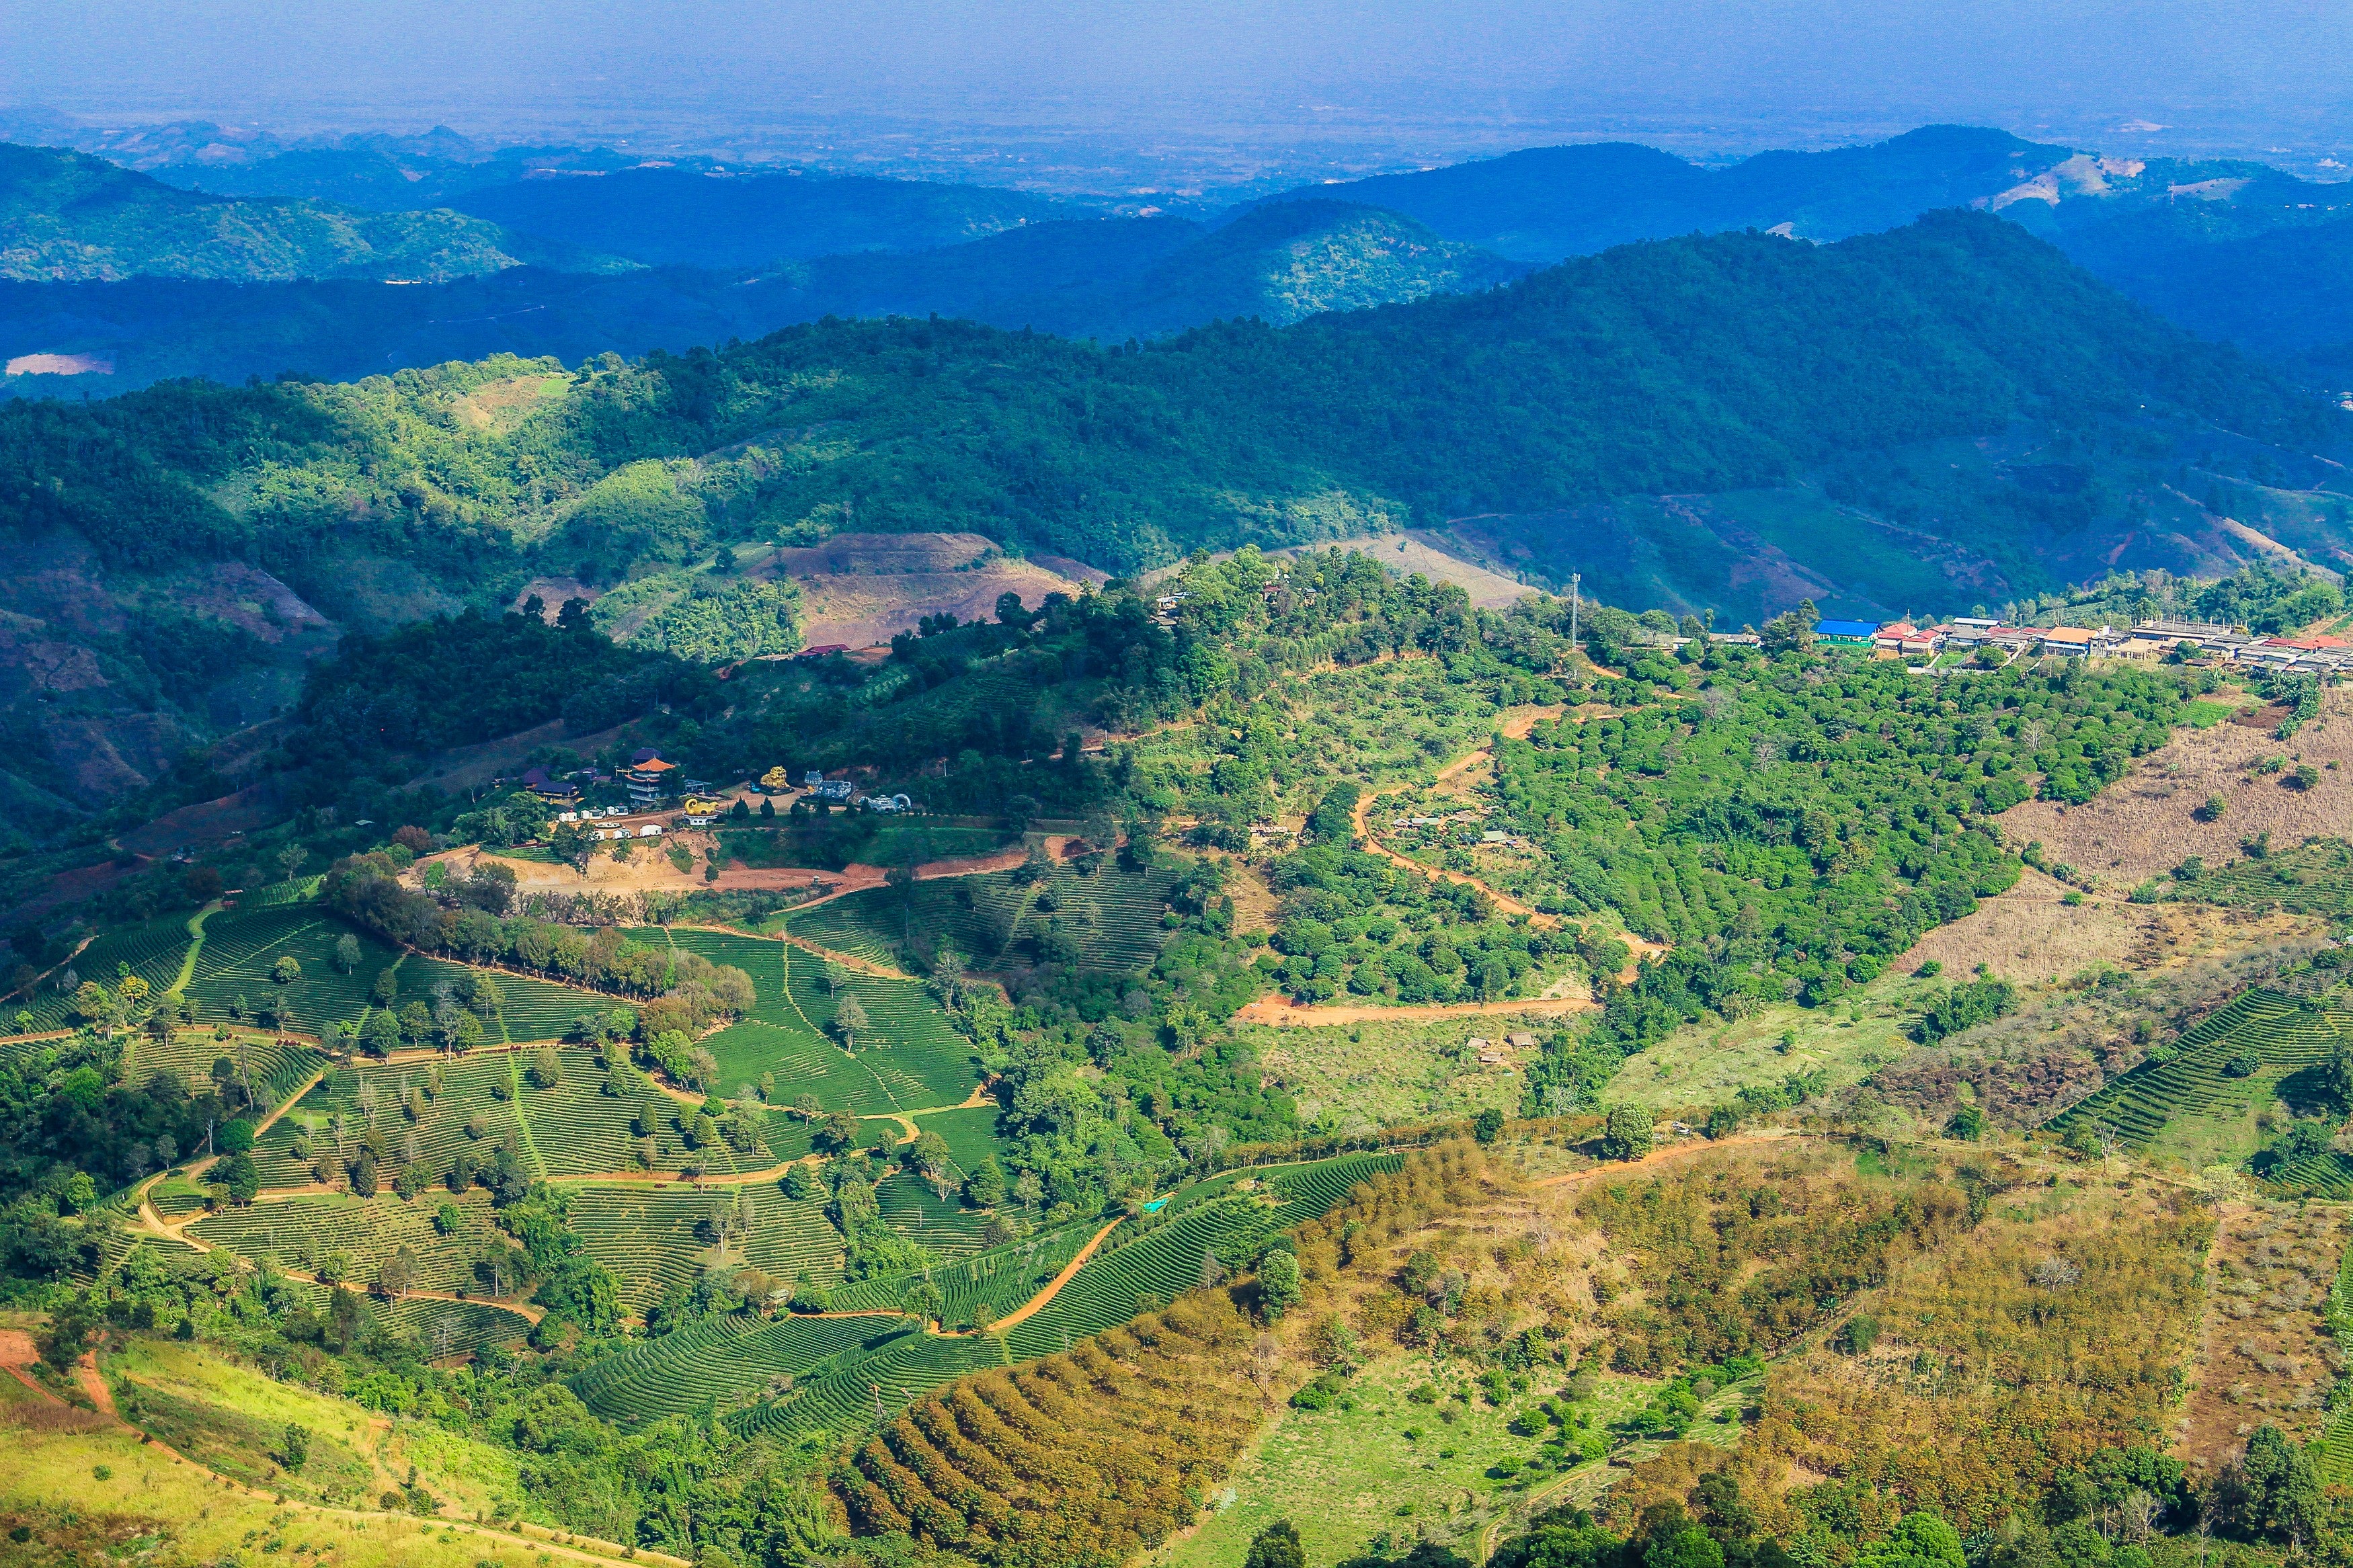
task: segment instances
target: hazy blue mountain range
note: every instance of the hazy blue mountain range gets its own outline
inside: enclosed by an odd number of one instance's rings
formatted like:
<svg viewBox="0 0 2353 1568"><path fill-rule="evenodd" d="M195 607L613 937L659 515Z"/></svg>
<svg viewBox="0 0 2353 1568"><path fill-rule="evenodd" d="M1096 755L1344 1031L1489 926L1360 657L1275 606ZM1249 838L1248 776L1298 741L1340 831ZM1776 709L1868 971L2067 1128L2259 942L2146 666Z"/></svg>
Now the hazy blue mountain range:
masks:
<svg viewBox="0 0 2353 1568"><path fill-rule="evenodd" d="M446 210L384 214L303 200L229 198L184 191L84 153L0 143L0 279L73 283L144 276L259 282L317 277L438 281L528 264L600 271L625 265L571 246L512 233L494 224Z"/></svg>
<svg viewBox="0 0 2353 1568"><path fill-rule="evenodd" d="M1525 269L1472 247L1446 243L1401 216L1338 203L1300 203L1261 210L1215 231L1182 218L1076 219L1021 226L970 244L908 254L869 252L787 263L752 277L697 268L646 268L599 277L523 267L423 288L333 280L248 285L152 279L66 286L0 282L0 346L95 356L112 365L111 374L12 379L28 387L119 390L180 374L234 380L290 371L337 379L503 353L565 359L721 342L826 316L934 315L1116 341L1238 316L1286 323L1319 310L1353 308L1494 284Z"/></svg>

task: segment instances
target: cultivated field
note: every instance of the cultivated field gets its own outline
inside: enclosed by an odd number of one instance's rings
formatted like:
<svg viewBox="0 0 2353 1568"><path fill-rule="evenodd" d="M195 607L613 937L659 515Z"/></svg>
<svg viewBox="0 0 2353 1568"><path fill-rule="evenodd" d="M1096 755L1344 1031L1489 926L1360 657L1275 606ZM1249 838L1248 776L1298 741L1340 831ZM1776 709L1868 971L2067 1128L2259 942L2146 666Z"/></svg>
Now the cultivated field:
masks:
<svg viewBox="0 0 2353 1568"><path fill-rule="evenodd" d="M1293 1096L1301 1119L1350 1136L1382 1125L1471 1117L1488 1107L1515 1111L1525 1084L1521 1072L1510 1067L1482 1065L1468 1043L1474 1036L1500 1045L1505 1034L1523 1029L1548 1030L1549 1019L1497 1016L1492 1020L1472 1017L1430 1024L1371 1021L1343 1026L1288 1027L1245 1026L1240 1034L1252 1047L1270 1080ZM1535 1052L1517 1051L1523 1068Z"/></svg>

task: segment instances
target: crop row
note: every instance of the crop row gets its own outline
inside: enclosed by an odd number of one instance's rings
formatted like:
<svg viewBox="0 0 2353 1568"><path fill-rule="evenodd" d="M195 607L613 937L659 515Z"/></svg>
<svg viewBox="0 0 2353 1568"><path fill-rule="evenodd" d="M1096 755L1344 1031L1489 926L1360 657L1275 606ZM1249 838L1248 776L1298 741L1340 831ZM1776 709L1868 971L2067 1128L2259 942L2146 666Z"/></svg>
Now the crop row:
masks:
<svg viewBox="0 0 2353 1568"><path fill-rule="evenodd" d="M2227 1068L2242 1053L2252 1052L2262 1067L2296 1068L2321 1060L2344 1038L2348 1016L2308 1006L2266 988L2245 992L2182 1036L2169 1059L2145 1061L2052 1120L2048 1126L2064 1133L2086 1123L2113 1130L2121 1142L2134 1148L2145 1146L2174 1117L2205 1110L2221 1101L2247 1092Z"/></svg>
<svg viewBox="0 0 2353 1568"><path fill-rule="evenodd" d="M745 1313L728 1313L620 1351L570 1379L570 1386L597 1414L630 1426L712 1408L765 1391L779 1380L795 1378L849 1350L871 1351L907 1331L905 1324L881 1319L806 1317L763 1320Z"/></svg>
<svg viewBox="0 0 2353 1568"><path fill-rule="evenodd" d="M1006 872L917 883L911 889L862 889L789 918L792 930L822 945L879 960L898 952L913 931L954 944L977 970L999 970L1014 961L1022 944L1039 941L1052 929L1067 936L1075 947L1077 968L1116 974L1145 966L1165 939L1164 908L1176 872L1166 867L1134 872L1110 864L1092 872L1060 865L1037 884L1026 881L1020 873Z"/></svg>
<svg viewBox="0 0 2353 1568"><path fill-rule="evenodd" d="M729 1418L738 1429L797 1436L825 1429L837 1435L873 1421L878 1396L886 1414L969 1371L1053 1354L1202 1284L1206 1259L1223 1245L1317 1217L1343 1199L1355 1183L1398 1163L1397 1157L1374 1152L1257 1173L1231 1173L1206 1184L1213 1196L1187 1204L1171 1203L1172 1218L1119 1233L1034 1315L1003 1331L955 1337L909 1334L866 1356L855 1357L804 1379L784 1398L765 1403ZM912 1281L902 1279L845 1289L846 1301L881 1296L893 1305ZM1018 1255L1034 1272L1044 1258L1008 1247L969 1261L973 1268L990 1258ZM945 1270L934 1270L933 1282L941 1285ZM1246 1181L1261 1190L1240 1191Z"/></svg>
<svg viewBox="0 0 2353 1568"><path fill-rule="evenodd" d="M723 1265L747 1262L786 1281L806 1273L823 1285L839 1278L842 1239L824 1215L822 1199L795 1200L765 1183L736 1187L634 1184L589 1184L572 1193L568 1221L589 1252L621 1281L623 1300L632 1310L642 1311L660 1301L669 1291ZM746 1209L742 1235L721 1250L720 1226L740 1194Z"/></svg>
<svg viewBox="0 0 2353 1568"><path fill-rule="evenodd" d="M72 1021L72 992L79 983L94 981L112 989L125 968L157 991L172 983L191 939L185 917L160 919L115 928L100 934L60 969L37 995L8 1008L10 1031L44 1032L67 1027Z"/></svg>
<svg viewBox="0 0 2353 1568"><path fill-rule="evenodd" d="M298 1194L222 1210L194 1223L189 1228L197 1238L249 1258L311 1272L332 1256L342 1254L349 1280L361 1285L375 1283L384 1262L404 1247L417 1259L412 1288L448 1291L480 1289L488 1283L478 1277L477 1261L494 1237L488 1194L475 1192L463 1197L429 1194L412 1203L383 1193L368 1200L344 1194ZM440 1219L452 1222L445 1235Z"/></svg>

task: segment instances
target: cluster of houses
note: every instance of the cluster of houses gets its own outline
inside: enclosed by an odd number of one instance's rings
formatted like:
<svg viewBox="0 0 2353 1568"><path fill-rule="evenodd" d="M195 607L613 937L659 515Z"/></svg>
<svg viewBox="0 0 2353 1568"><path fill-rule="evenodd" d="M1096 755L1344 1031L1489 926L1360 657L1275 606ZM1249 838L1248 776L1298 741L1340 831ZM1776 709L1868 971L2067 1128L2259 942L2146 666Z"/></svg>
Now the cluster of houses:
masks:
<svg viewBox="0 0 2353 1568"><path fill-rule="evenodd" d="M1989 648L2007 656L2160 658L2187 642L2202 655L2245 665L2334 670L2353 668L2353 641L2326 635L2298 637L2263 637L2221 624L2158 619L2140 622L2130 627L2015 626L1982 617L1957 617L1945 624L1922 626L1907 622L1878 623L1828 619L1816 624L1815 636L1822 643L1872 648L1878 656L1922 661L1949 653L1964 655Z"/></svg>
<svg viewBox="0 0 2353 1568"><path fill-rule="evenodd" d="M675 807L686 826L712 826L729 805L707 781L684 777L681 769L649 746L634 752L628 763L610 776L586 767L555 777L544 767L533 766L513 781L555 810L554 821L560 824L600 824ZM808 798L886 814L913 812L914 803L905 794L862 795L850 779L828 779L821 771L809 770L800 784ZM594 828L596 840L659 837L664 830L660 824L620 822ZM627 791L628 805L586 806L580 803L588 787L617 782ZM786 794L794 787L786 770L776 766L762 775L754 788L773 795Z"/></svg>

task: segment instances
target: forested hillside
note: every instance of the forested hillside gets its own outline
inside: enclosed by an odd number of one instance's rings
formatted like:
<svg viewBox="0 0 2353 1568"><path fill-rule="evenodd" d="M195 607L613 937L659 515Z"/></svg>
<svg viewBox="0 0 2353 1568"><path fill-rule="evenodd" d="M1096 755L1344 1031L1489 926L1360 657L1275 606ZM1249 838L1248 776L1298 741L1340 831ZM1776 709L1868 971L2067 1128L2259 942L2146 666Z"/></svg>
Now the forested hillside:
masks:
<svg viewBox="0 0 2353 1568"><path fill-rule="evenodd" d="M435 282L529 264L605 271L622 265L562 242L545 243L448 210L382 214L298 200L237 200L182 191L88 155L46 148L0 144L0 276L16 281L75 282L142 277L202 279L245 282L332 277Z"/></svg>
<svg viewBox="0 0 2353 1568"><path fill-rule="evenodd" d="M283 632L195 605L195 625L216 626L191 692L124 675L151 646L118 607L160 598L172 574L227 563L274 574L305 618L368 628L459 605L499 605L534 575L607 588L636 575L707 566L723 544L810 542L843 529L976 531L1009 544L1134 572L1199 547L1284 543L1455 520L1473 546L1609 596L1760 622L1801 599L1889 614L1918 603L1993 603L2112 565L2230 571L2246 546L2183 495L2218 496L2217 476L2280 482L2343 440L2344 416L2232 352L2198 343L2107 290L2010 223L1957 213L1822 248L1748 234L1645 244L1569 263L1491 291L1308 318L1284 329L1235 322L1134 349L928 320L823 321L723 348L583 365L504 358L345 383L164 386L91 405L16 402L0 413L0 519L27 560L55 556L98 609L78 621L27 603L47 637L101 656L60 742L64 709L26 689L24 756L99 757L89 726L110 737L104 765L65 763L40 787L119 788L124 772L151 778L187 735L267 706ZM2319 560L2353 541L2343 506L2284 492L2300 521L2270 522ZM1225 274L1270 287L1258 260ZM768 632L709 646L768 647Z"/></svg>

